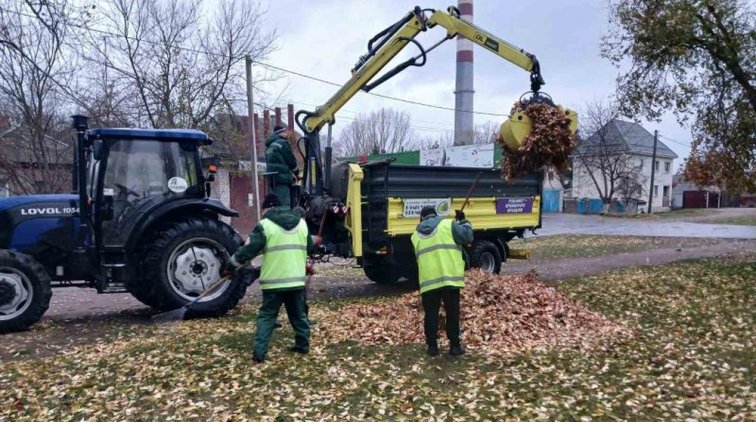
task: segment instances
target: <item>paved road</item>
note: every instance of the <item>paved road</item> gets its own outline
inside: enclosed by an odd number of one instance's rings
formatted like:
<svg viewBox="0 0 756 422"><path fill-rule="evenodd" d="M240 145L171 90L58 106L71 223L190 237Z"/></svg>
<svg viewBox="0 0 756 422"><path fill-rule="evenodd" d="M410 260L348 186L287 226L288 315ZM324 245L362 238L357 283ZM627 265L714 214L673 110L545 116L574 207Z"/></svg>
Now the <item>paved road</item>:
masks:
<svg viewBox="0 0 756 422"><path fill-rule="evenodd" d="M557 260L537 263L528 261L520 261L510 260L502 268L502 274L515 274L535 270L541 279L551 281L594 274L605 271L629 267L665 265L673 262L691 259L711 258L721 256L753 253L756 249L756 240L739 240L718 241L710 245L651 249L633 252L625 252L602 256L565 258Z"/></svg>
<svg viewBox="0 0 756 422"><path fill-rule="evenodd" d="M693 222L686 222L669 219L652 220L605 217L593 215L559 214L544 214L542 224L543 228L535 232L539 235L575 234L634 236L687 237L721 238L744 239L756 239L756 226L712 224ZM746 210L746 211L756 213L756 209Z"/></svg>

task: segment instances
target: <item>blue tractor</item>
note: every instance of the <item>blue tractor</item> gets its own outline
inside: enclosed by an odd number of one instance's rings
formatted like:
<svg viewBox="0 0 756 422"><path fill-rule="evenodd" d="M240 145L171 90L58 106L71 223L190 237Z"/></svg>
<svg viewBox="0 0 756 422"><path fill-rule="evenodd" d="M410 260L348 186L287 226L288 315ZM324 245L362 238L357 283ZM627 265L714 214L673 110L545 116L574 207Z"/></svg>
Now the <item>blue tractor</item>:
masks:
<svg viewBox="0 0 756 422"><path fill-rule="evenodd" d="M228 258L242 243L241 237L219 216L235 217L238 213L209 196L213 172L204 173L199 149L213 142L205 133L195 130L88 128L86 116L73 116L73 124L78 134L73 176L77 193L11 197L0 201L0 332L24 330L39 320L48 308L52 287L78 285L96 288L99 293L129 292L140 301L159 310L175 309L191 301L220 278L220 271ZM198 303L191 311L195 316L219 316L236 306L246 291L251 277L240 276Z"/></svg>

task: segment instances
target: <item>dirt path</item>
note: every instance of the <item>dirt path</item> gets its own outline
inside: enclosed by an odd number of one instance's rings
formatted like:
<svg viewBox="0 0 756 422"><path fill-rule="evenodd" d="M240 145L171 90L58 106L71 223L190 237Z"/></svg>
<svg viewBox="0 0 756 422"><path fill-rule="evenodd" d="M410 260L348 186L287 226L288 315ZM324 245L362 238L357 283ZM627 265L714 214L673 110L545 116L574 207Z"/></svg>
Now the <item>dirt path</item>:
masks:
<svg viewBox="0 0 756 422"><path fill-rule="evenodd" d="M66 288L55 290L50 309L42 321L26 332L3 335L0 344L0 361L53 355L66 352L74 346L84 343L101 343L124 337L131 337L144 332L144 326L150 326L149 318L153 311L126 294L100 295L89 289ZM568 258L541 262L509 260L501 271L506 274L523 273L535 269L542 278L549 281L597 273L609 270L636 266L659 265L681 260L694 259L745 253L753 254L756 249L756 240L731 240L703 246L699 245L661 248L634 252L619 253L595 257ZM391 285L378 285L361 276L314 276L311 285L311 299L316 300L401 294L416 290L410 283L402 282ZM260 294L259 286L255 284L249 290L243 302L259 300Z"/></svg>

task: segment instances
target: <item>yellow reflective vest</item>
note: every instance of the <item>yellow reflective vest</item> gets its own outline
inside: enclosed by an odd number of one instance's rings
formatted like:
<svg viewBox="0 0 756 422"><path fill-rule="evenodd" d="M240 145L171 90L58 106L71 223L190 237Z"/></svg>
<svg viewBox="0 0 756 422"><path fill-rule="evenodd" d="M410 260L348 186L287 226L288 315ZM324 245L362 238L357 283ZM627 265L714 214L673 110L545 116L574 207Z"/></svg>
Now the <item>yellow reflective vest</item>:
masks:
<svg viewBox="0 0 756 422"><path fill-rule="evenodd" d="M450 286L460 288L464 288L464 262L461 247L454 242L451 219L443 219L431 234L425 235L416 231L411 238L418 264L420 292L423 293L443 287Z"/></svg>
<svg viewBox="0 0 756 422"><path fill-rule="evenodd" d="M291 230L285 230L270 220L265 218L260 221L266 240L265 247L263 251L263 263L259 280L261 289L268 291L286 289L304 288L306 275L307 245L308 229L304 220L300 220L299 224Z"/></svg>

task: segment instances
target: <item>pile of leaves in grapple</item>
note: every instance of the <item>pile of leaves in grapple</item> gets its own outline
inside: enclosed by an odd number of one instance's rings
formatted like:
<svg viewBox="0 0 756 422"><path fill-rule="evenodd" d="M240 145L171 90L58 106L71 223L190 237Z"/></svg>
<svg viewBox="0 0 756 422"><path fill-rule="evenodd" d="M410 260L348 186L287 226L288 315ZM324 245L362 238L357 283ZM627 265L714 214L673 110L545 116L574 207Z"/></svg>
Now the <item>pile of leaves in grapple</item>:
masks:
<svg viewBox="0 0 756 422"><path fill-rule="evenodd" d="M461 298L462 335L464 344L472 350L491 355L519 352L535 348L560 346L587 350L605 341L627 338L632 332L601 315L570 299L538 280L533 273L514 276L496 276L476 270L468 273ZM385 302L351 305L341 309L336 316L321 321L320 332L331 341L356 341L363 345L424 343L423 322L423 311L419 293L410 293ZM445 339L442 317L439 339Z"/></svg>
<svg viewBox="0 0 756 422"><path fill-rule="evenodd" d="M531 132L517 151L510 151L500 138L499 141L503 147L501 166L503 177L508 180L540 170L544 167L552 166L558 171L562 171L567 167L569 156L575 147L575 137L569 130L570 119L559 108L543 103L536 103L525 106L519 100L514 106L510 114L514 114L516 110L524 108L526 115L532 120L532 128Z"/></svg>

